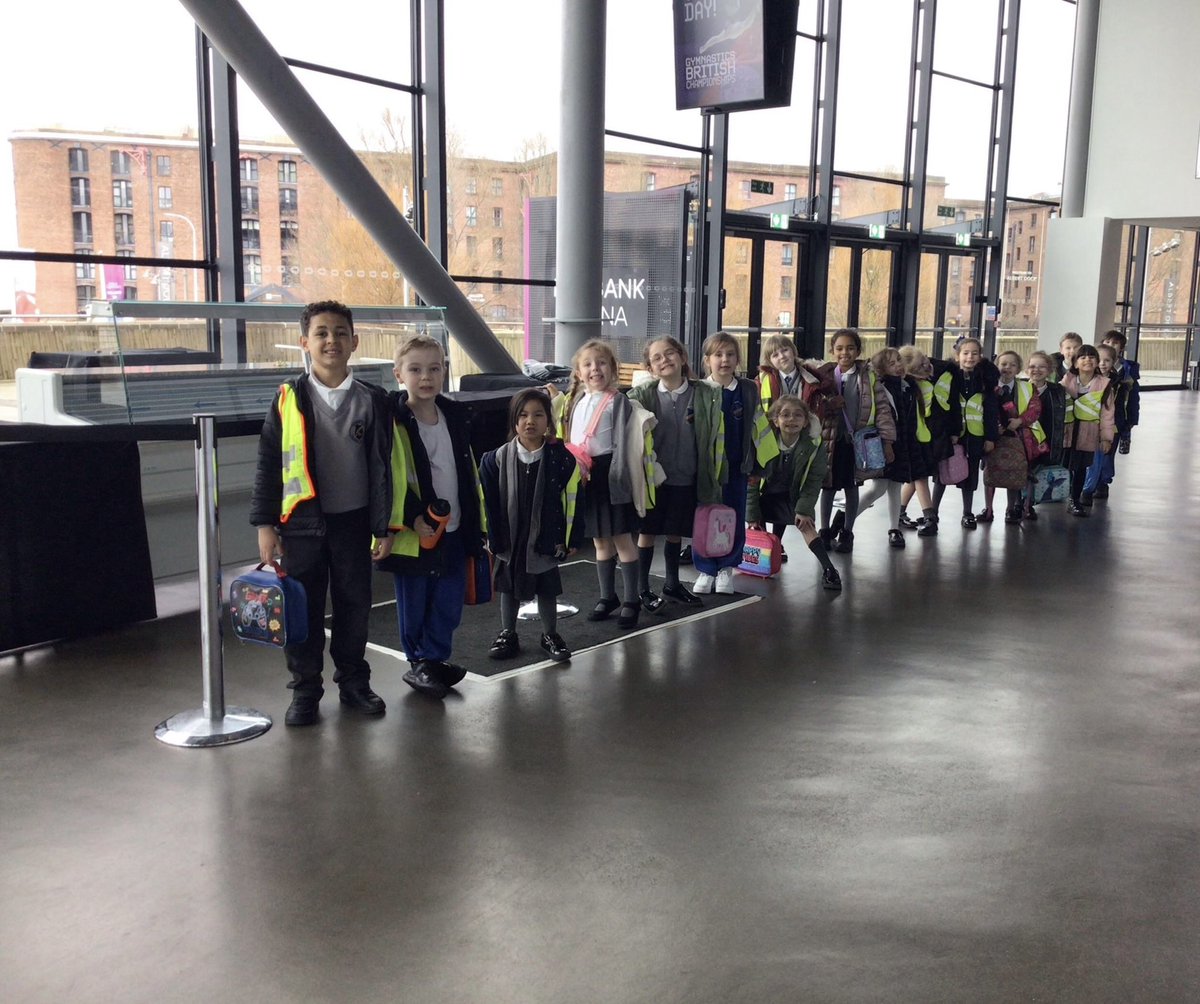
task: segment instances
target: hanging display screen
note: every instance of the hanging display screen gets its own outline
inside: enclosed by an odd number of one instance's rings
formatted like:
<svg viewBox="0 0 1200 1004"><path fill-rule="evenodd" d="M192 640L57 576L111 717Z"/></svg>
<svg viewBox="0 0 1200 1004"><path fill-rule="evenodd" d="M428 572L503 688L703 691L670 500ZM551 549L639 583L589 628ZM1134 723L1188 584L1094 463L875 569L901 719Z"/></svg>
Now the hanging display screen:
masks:
<svg viewBox="0 0 1200 1004"><path fill-rule="evenodd" d="M676 108L730 111L790 105L795 46L798 0L674 0Z"/></svg>

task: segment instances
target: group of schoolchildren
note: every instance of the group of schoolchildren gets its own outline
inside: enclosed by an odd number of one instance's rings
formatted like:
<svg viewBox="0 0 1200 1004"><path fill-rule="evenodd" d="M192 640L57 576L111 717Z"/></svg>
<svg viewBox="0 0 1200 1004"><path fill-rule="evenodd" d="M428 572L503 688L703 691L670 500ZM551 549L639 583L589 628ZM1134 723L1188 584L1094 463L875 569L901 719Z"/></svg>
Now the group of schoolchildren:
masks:
<svg viewBox="0 0 1200 1004"><path fill-rule="evenodd" d="M308 726L320 718L326 590L332 599L331 651L341 703L365 715L381 714L386 704L371 688L366 654L372 566L393 574L400 640L411 666L402 679L421 693L441 700L467 673L451 660L453 634L462 617L469 566L490 554L502 628L487 654L503 660L519 654L518 604L534 600L543 626L539 647L555 662L572 657L556 626L561 564L589 537L595 549L599 596L587 619L634 629L642 612L658 613L667 602L700 607L699 593L731 594L748 527L782 533L793 524L819 564L824 588L840 591L842 582L828 552L852 552L857 514L886 494L890 511L889 544L904 547L904 528L935 536L944 484L938 465L956 453L965 464L962 526L992 519L992 491L981 514L971 510L980 470L1002 436L1019 439L1033 479L1039 466L1067 463L1072 472L1070 512L1084 516L1093 498L1106 498L1115 448L1126 453L1137 417L1137 367L1123 358L1124 338L1110 331L1099 350L1065 335L1057 357L1033 352L1023 381L1021 357L1006 351L992 365L975 338L961 340L950 363L931 360L910 346L884 349L866 364L857 331L842 328L831 339L832 362L801 362L790 339L777 335L765 338L757 380L739 377L740 345L729 333L717 332L703 344L705 379L692 375L684 346L672 337L655 338L643 350L648 379L624 393L618 388L618 362L608 342L589 340L574 355L569 389L530 387L514 392L508 412L508 442L474 462L465 407L442 394L446 365L441 342L424 334L405 337L395 352L395 376L403 389L392 394L353 378L348 363L357 343L350 308L331 300L304 308L300 344L310 358L309 373L282 384L264 423L251 508L262 563L278 563L304 586L308 599L308 639L284 647L293 693L285 723ZM698 507L720 503L735 512L733 547L722 557L692 555L697 576L690 590L679 579L685 539L691 539ZM1006 523L1038 518L1031 490L1008 491ZM655 593L649 578L659 536L664 539L665 584ZM867 434L884 447L869 469L861 444ZM915 493L923 514L912 520L905 509Z"/></svg>

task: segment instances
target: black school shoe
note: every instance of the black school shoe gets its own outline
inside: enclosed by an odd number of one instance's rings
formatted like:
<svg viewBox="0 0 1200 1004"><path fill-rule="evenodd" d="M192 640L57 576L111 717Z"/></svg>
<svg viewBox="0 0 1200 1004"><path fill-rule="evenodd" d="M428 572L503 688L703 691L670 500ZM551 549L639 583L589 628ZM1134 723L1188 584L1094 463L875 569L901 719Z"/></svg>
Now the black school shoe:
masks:
<svg viewBox="0 0 1200 1004"><path fill-rule="evenodd" d="M489 658L497 660L512 658L520 653L520 644L518 636L515 630L503 629L496 638L489 651Z"/></svg>
<svg viewBox="0 0 1200 1004"><path fill-rule="evenodd" d="M694 606L698 607L703 605L703 601L681 584L665 585L662 590L662 595L688 606Z"/></svg>
<svg viewBox="0 0 1200 1004"><path fill-rule="evenodd" d="M1090 514L1086 508L1079 504L1073 501L1067 503L1067 512L1072 515L1078 517L1088 517Z"/></svg>
<svg viewBox="0 0 1200 1004"><path fill-rule="evenodd" d="M364 715L375 715L382 714L386 708L384 701L366 685L362 687L353 689L347 688L340 690L339 698L342 705L346 706Z"/></svg>
<svg viewBox="0 0 1200 1004"><path fill-rule="evenodd" d="M901 529L920 529L921 521L912 519L907 513L903 512L899 515L898 524Z"/></svg>
<svg viewBox="0 0 1200 1004"><path fill-rule="evenodd" d="M540 645L552 661L559 662L565 662L571 660L571 652L561 637L556 633L545 633L541 636Z"/></svg>
<svg viewBox="0 0 1200 1004"><path fill-rule="evenodd" d="M938 527L939 521L937 516L932 516L922 520L917 532L918 537L929 537L938 535Z"/></svg>
<svg viewBox="0 0 1200 1004"><path fill-rule="evenodd" d="M588 620L593 622L607 620L609 616L621 606L620 600L614 595L607 598L601 598L595 605L593 609L588 616Z"/></svg>
<svg viewBox="0 0 1200 1004"><path fill-rule="evenodd" d="M439 677L436 673L437 662L422 660L413 663L409 671L404 674L402 678L404 682L414 689L426 695L439 700L444 698L448 692L449 688Z"/></svg>
<svg viewBox="0 0 1200 1004"><path fill-rule="evenodd" d="M638 622L640 609L640 604L631 603L621 604L619 614L617 620L618 627L625 629L631 629L637 626Z"/></svg>
<svg viewBox="0 0 1200 1004"><path fill-rule="evenodd" d="M973 530L976 529L977 523L977 519L973 514L967 513L961 519L961 526L965 529Z"/></svg>
<svg viewBox="0 0 1200 1004"><path fill-rule="evenodd" d="M852 531L842 528L838 534L835 549L838 553L851 553L853 549L854 539L854 535Z"/></svg>
<svg viewBox="0 0 1200 1004"><path fill-rule="evenodd" d="M290 726L308 726L316 723L319 718L319 705L320 697L312 694L295 693L285 715L285 725Z"/></svg>
<svg viewBox="0 0 1200 1004"><path fill-rule="evenodd" d="M664 601L662 597L648 588L639 594L639 599L643 608L648 612L653 613L659 612L664 605Z"/></svg>
<svg viewBox="0 0 1200 1004"><path fill-rule="evenodd" d="M1023 515L1022 509L1019 505L1010 507L1006 510L1005 517L1005 523L1011 525L1018 524L1022 521Z"/></svg>
<svg viewBox="0 0 1200 1004"><path fill-rule="evenodd" d="M888 541L890 547L901 549L905 547L905 541L902 532L898 529L894 528L888 530Z"/></svg>
<svg viewBox="0 0 1200 1004"><path fill-rule="evenodd" d="M841 591L842 585L840 576L836 569L830 568L826 568L823 573L822 578L822 585L824 589L834 591Z"/></svg>

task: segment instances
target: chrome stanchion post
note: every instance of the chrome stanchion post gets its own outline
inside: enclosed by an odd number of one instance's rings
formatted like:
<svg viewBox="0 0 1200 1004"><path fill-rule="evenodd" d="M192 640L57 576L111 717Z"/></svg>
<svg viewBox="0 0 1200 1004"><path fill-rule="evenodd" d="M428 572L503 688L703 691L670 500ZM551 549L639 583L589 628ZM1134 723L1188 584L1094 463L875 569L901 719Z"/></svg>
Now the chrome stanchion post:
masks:
<svg viewBox="0 0 1200 1004"><path fill-rule="evenodd" d="M160 723L155 730L156 738L171 745L186 747L205 747L229 744L253 738L268 730L273 722L270 717L252 709L226 706L224 698L221 610L221 587L215 420L214 415L193 415L196 428L196 491L198 507L198 541L203 707L180 713Z"/></svg>

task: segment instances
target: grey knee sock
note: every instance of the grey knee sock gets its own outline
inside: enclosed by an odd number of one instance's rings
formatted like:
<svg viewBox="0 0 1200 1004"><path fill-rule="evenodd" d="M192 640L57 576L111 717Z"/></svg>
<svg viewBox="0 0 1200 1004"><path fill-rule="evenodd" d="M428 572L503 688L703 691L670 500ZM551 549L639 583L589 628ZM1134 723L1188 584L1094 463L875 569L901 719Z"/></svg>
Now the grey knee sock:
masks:
<svg viewBox="0 0 1200 1004"><path fill-rule="evenodd" d="M552 634L556 632L557 618L557 597L549 594L538 594L537 601L539 614L545 633Z"/></svg>
<svg viewBox="0 0 1200 1004"><path fill-rule="evenodd" d="M639 591L648 591L650 587L649 580L650 572L654 557L654 547L652 545L648 547L638 547L639 560L638 565L638 579Z"/></svg>
<svg viewBox="0 0 1200 1004"><path fill-rule="evenodd" d="M615 597L615 579L616 557L598 561L596 565L601 599L609 599Z"/></svg>
<svg viewBox="0 0 1200 1004"><path fill-rule="evenodd" d="M623 601L627 604L638 604L638 564L627 564L623 563L621 568L623 584Z"/></svg>
<svg viewBox="0 0 1200 1004"><path fill-rule="evenodd" d="M676 586L680 585L679 573L681 549L681 542L675 542L667 540L664 544L663 552L664 556L666 571L665 579L668 586Z"/></svg>
<svg viewBox="0 0 1200 1004"><path fill-rule="evenodd" d="M503 629L515 632L519 605L514 594L506 592L500 592L500 610Z"/></svg>

